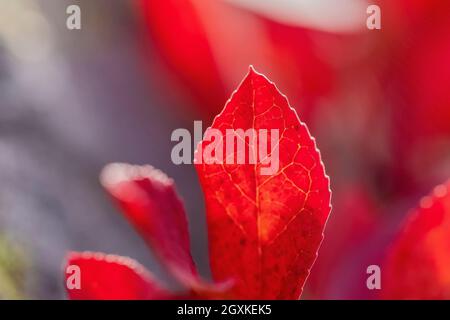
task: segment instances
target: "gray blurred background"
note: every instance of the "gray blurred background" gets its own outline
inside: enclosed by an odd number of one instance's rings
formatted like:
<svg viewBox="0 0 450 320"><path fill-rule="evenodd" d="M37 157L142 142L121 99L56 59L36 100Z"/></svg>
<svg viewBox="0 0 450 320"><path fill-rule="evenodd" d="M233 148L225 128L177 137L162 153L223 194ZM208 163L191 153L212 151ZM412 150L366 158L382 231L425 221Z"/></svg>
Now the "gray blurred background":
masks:
<svg viewBox="0 0 450 320"><path fill-rule="evenodd" d="M188 212L195 221L191 226L193 254L199 264L201 272L207 273L205 226L201 195L192 166L174 166L170 160L171 141L170 136L173 129L190 126L188 121L168 107L180 103L175 96L160 91L158 80L149 77L155 64L147 57L144 69L139 29L134 19L132 1L110 0L89 1L29 0L0 0L0 298L65 298L62 265L67 250L88 250L127 255L138 260L158 275L161 271L142 241L112 205L98 183L98 173L107 162L124 161L138 164L149 163L164 171L175 180ZM82 30L68 30L66 26L66 7L70 4L79 4L82 8Z"/></svg>

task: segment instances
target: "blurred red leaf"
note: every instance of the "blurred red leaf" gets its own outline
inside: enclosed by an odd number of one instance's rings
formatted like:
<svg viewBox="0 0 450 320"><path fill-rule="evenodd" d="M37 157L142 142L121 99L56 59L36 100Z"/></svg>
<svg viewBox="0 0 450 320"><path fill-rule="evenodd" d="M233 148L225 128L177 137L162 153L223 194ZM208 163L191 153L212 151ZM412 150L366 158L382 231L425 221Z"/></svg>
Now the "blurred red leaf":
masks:
<svg viewBox="0 0 450 320"><path fill-rule="evenodd" d="M187 87L189 91L201 106L208 108L212 106L223 104L226 96L217 65L200 17L193 2L189 1L169 0L165 1L143 0L141 2L143 16L155 46L166 64L177 76L181 83ZM204 90L204 85L208 85L208 90ZM206 109L206 113L214 111Z"/></svg>
<svg viewBox="0 0 450 320"><path fill-rule="evenodd" d="M443 185L437 185L431 194L421 199L419 207L412 211L408 217L402 231L398 236L391 247L383 268L382 290L381 294L383 298L392 299L450 299L450 181Z"/></svg>
<svg viewBox="0 0 450 320"><path fill-rule="evenodd" d="M149 166L135 166L123 163L114 163L106 166L103 170L101 176L101 181L104 187L117 202L121 208L124 215L133 225L142 236L171 274L184 287L177 293L165 289L159 285L152 278L149 272L130 258L100 253L74 253L68 256L67 266L74 265L80 268L82 282L80 290L68 288L69 298L74 299L145 299L210 298L219 297L227 288L228 284L208 284L200 278L190 252L190 245L187 221L183 205L176 192L173 182L164 173Z"/></svg>
<svg viewBox="0 0 450 320"><path fill-rule="evenodd" d="M79 288L67 288L69 298L74 300L83 299L96 299L100 300L107 299L125 300L132 299L138 300L147 299L167 299L173 297L168 291L164 289L155 281L150 273L145 268L135 261L129 258L120 256L89 252L79 253L73 252L68 255L67 260L67 266L78 266L80 271L79 276ZM72 274L66 272L66 282Z"/></svg>
<svg viewBox="0 0 450 320"><path fill-rule="evenodd" d="M126 164L114 163L105 167L101 175L101 181L103 185L121 207L121 211L143 237L154 252L171 273L180 281L190 287L197 286L199 281L196 267L191 255L187 220L183 205L178 197L172 180L163 173L150 166L135 166Z"/></svg>
<svg viewBox="0 0 450 320"><path fill-rule="evenodd" d="M396 155L389 172L387 174L394 182L394 192L399 195L419 191L421 187L448 175L448 143L450 135L450 98L448 87L450 80L450 2L435 0L410 0L390 1L384 0L379 4L383 9L383 23L385 32L380 34L379 41L371 59L378 62L373 64L374 73L381 73L379 81L383 86L384 105L389 107L392 131L388 141Z"/></svg>
<svg viewBox="0 0 450 320"><path fill-rule="evenodd" d="M251 68L249 73L227 103L224 109L215 119L211 127L206 131L205 137L213 127L225 134L226 129L268 129L278 129L280 133L277 147L279 151L279 172L269 176L260 174L261 162L254 164L212 164L199 163L203 154L198 150L204 150L211 143L206 139L199 144L196 155L196 167L205 196L207 211L211 269L216 282L231 279L236 282L232 290L235 298L270 299L298 299L315 258L323 236L323 230L330 211L330 197L329 182L314 141L305 125L300 122L296 112L289 105L287 100L268 79Z"/></svg>
<svg viewBox="0 0 450 320"><path fill-rule="evenodd" d="M377 230L378 209L375 202L363 185L353 185L349 184L337 191L333 191L333 214L328 221L327 226L327 235L322 244L319 255L315 263L307 282L307 293L315 299L325 299L330 297L330 292L337 283L336 278L339 274L339 270L349 270L342 266L349 261L354 260L354 255L358 254L364 244ZM356 282L354 278L350 278L351 281ZM360 276L353 273L352 276ZM366 253L367 248L363 249Z"/></svg>
<svg viewBox="0 0 450 320"><path fill-rule="evenodd" d="M292 26L280 23L249 10L238 7L224 1L180 0L141 0L139 8L154 47L170 70L193 97L195 105L204 117L213 117L220 109L228 91L232 89L241 69L252 64L271 74L278 84L283 85L290 98L302 101L302 115L309 118L310 109L323 97L332 92L336 69L326 56L330 52L334 52L334 56L348 45L344 45L348 37L299 26Z"/></svg>

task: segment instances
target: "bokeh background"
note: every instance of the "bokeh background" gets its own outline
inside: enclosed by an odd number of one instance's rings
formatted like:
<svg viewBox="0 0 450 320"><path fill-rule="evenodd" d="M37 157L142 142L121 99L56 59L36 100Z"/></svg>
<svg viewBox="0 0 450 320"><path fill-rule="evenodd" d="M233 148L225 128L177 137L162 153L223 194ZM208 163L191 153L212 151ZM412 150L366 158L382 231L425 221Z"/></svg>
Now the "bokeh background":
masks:
<svg viewBox="0 0 450 320"><path fill-rule="evenodd" d="M304 298L377 298L366 286L366 267L371 264L381 264L391 241L407 212L434 186L450 178L450 2L434 0L335 1L291 0L84 0L0 0L0 298L65 299L62 264L66 252L88 250L120 254L135 258L158 275L165 276L148 249L111 203L98 183L98 174L106 163L118 161L140 164L148 163L162 170L175 180L189 216L193 255L202 274L209 275L203 199L193 165L173 165L169 156L174 143L170 141L171 132L179 127L193 130L193 120L203 120L207 126L246 73L250 64L277 84L315 136L331 181L333 210L325 234L325 239L305 290ZM71 3L81 6L82 30L68 30L66 9ZM381 30L369 30L366 26L368 4L377 4L381 9Z"/></svg>

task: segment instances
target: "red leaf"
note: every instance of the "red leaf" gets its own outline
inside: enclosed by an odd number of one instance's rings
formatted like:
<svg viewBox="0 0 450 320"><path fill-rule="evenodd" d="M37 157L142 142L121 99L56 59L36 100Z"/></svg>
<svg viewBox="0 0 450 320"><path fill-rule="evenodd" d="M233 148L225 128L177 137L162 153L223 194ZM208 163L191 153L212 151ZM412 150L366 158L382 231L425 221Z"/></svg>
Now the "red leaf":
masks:
<svg viewBox="0 0 450 320"><path fill-rule="evenodd" d="M411 212L402 231L394 242L382 269L383 275L381 297L389 299L450 299L450 191L450 181L443 185L436 186L430 195L423 198L420 202L420 206Z"/></svg>
<svg viewBox="0 0 450 320"><path fill-rule="evenodd" d="M197 169L205 197L207 210L211 269L215 280L220 281L231 279L236 282L232 292L236 298L267 299L295 299L299 298L323 237L323 230L330 211L330 197L329 182L314 141L305 125L300 122L295 110L290 107L287 100L268 79L251 68L249 73L205 134L207 138L213 129L218 129L225 135L225 129L256 129L278 129L280 138L276 144L279 151L279 171L273 175L262 175L260 169L265 166L259 161L255 164L205 164L210 158L198 150L204 150L212 143L206 138L198 146L195 157Z"/></svg>
<svg viewBox="0 0 450 320"><path fill-rule="evenodd" d="M262 70L270 71L274 79L285 88L291 98L300 96L303 102L302 107L303 117L307 116L321 97L331 94L336 68L323 57L331 50L340 57L342 49L349 47L343 37L313 29L299 26L300 20L295 27L265 18L256 12L242 8L225 1L181 0L141 0L138 7L144 18L146 28L152 39L152 49L160 54L165 63L192 95L203 116L208 117L217 113L222 105L227 91L234 89L234 82L241 69L252 63L259 66ZM171 91L176 87L172 84Z"/></svg>
<svg viewBox="0 0 450 320"><path fill-rule="evenodd" d="M189 1L169 0L164 1L146 0L141 0L139 10L147 24L147 29L151 36L154 43L154 49L158 51L167 65L175 74L197 101L199 106L209 115L213 110L205 110L205 108L216 105L219 101L223 101L226 92L221 80L220 74L206 33L203 29L204 22L198 12L197 7L203 4ZM209 88L206 93L203 89L206 84Z"/></svg>
<svg viewBox="0 0 450 320"><path fill-rule="evenodd" d="M101 175L101 182L106 189L119 204L125 217L132 223L170 272L183 284L190 288L200 286L198 274L190 250L190 244L187 221L183 205L176 193L173 181L160 171L150 166L135 166L127 164L114 163L105 167Z"/></svg>
<svg viewBox="0 0 450 320"><path fill-rule="evenodd" d="M68 292L69 298L76 300L81 299L85 300L92 299L108 300L113 299L166 299L172 296L155 281L147 270L138 263L130 258L99 253L83 252L85 253L72 253L68 255L66 270L68 266L78 266L79 270L80 288L67 288ZM66 273L66 281L75 273Z"/></svg>

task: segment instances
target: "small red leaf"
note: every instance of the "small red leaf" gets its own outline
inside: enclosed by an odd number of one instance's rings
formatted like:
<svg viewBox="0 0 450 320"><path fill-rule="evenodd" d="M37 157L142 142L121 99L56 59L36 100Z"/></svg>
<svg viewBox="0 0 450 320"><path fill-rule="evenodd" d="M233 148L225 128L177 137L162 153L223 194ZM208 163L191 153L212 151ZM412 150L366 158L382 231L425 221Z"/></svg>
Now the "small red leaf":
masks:
<svg viewBox="0 0 450 320"><path fill-rule="evenodd" d="M450 181L445 184L435 187L432 193L421 200L419 207L411 212L402 231L394 242L382 269L383 275L381 294L383 298L392 299L450 299Z"/></svg>
<svg viewBox="0 0 450 320"><path fill-rule="evenodd" d="M77 300L88 300L93 299L104 300L119 299L124 300L135 299L139 300L144 299L167 299L173 296L158 284L157 284L148 271L138 263L130 258L113 255L108 255L101 253L94 253L90 252L78 253L69 253L66 269L70 266L77 266L79 269L79 274L71 273L66 273L66 281L71 282L76 286L76 282L72 282L71 276L79 276L79 287L73 287L67 286L68 295L70 299Z"/></svg>
<svg viewBox="0 0 450 320"><path fill-rule="evenodd" d="M235 298L250 299L295 299L299 298L323 237L323 230L330 211L330 197L329 182L314 141L305 125L300 122L295 110L290 107L287 100L268 79L251 68L249 73L205 134L205 138L198 146L195 157L197 169L205 197L207 210L211 269L216 282L231 279L235 281L233 292ZM224 138L227 134L239 135L230 131L253 129L258 132L265 128L273 138L272 129L279 131L279 139L268 144L267 150L279 151L279 168L273 175L264 175L261 170L266 165L259 160L252 164L248 158L246 164L209 163L214 159L205 152L211 144L210 135L213 129L219 129ZM255 156L261 144L253 144L252 152ZM232 153L233 158L236 162L237 153Z"/></svg>
<svg viewBox="0 0 450 320"><path fill-rule="evenodd" d="M160 171L150 166L135 166L127 164L114 163L105 167L101 175L101 183L119 204L125 217L132 223L167 268L180 282L190 288L200 286L197 270L191 255L187 220L183 205L176 192L173 181Z"/></svg>

